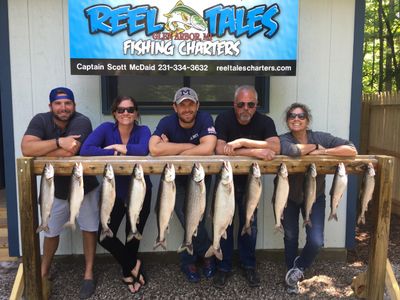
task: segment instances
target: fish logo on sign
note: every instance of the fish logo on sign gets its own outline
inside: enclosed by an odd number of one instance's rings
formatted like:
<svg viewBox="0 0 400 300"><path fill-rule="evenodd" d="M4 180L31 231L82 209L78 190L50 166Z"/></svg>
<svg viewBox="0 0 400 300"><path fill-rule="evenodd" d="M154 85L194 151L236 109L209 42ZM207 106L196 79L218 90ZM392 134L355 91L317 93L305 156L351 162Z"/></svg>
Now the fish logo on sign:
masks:
<svg viewBox="0 0 400 300"><path fill-rule="evenodd" d="M207 24L201 15L192 8L185 5L182 1L178 1L169 13L163 15L167 18L167 21L164 28L168 31L175 35L182 33L189 30L194 29L194 31L205 31L207 28Z"/></svg>

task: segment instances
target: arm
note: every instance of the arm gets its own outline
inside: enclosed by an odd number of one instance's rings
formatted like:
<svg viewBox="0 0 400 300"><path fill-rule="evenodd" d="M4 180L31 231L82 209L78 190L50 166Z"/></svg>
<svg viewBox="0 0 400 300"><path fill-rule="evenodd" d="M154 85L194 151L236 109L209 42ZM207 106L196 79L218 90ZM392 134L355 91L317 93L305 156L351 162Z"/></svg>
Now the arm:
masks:
<svg viewBox="0 0 400 300"><path fill-rule="evenodd" d="M331 148L327 148L315 150L309 153L311 155L325 155L344 156L354 156L358 153L355 147L351 145L342 145L335 147Z"/></svg>
<svg viewBox="0 0 400 300"><path fill-rule="evenodd" d="M273 150L266 148L242 148L236 149L230 152L227 149L229 148L228 144L224 140L218 139L217 144L216 150L216 154L225 155L238 155L254 157L267 160L271 160L275 157L275 153ZM261 141L260 145L265 145L265 141ZM273 137L275 138L279 140L277 137Z"/></svg>
<svg viewBox="0 0 400 300"><path fill-rule="evenodd" d="M214 153L215 148L217 140L217 137L214 135L207 135L200 138L200 143L199 145L195 145L191 148L180 153L183 155L213 155Z"/></svg>
<svg viewBox="0 0 400 300"><path fill-rule="evenodd" d="M59 137L59 143L60 147L59 149L56 143L56 139L47 140L43 140L36 136L30 135L24 135L21 144L21 149L24 156L44 156L65 157L74 156L78 151L80 147L80 143L77 139L81 136L79 135L73 135L66 137Z"/></svg>
<svg viewBox="0 0 400 300"><path fill-rule="evenodd" d="M112 132L107 131L107 124L103 124L96 128L87 138L84 142L82 146L80 151L80 155L85 156L105 156L114 155L115 151L114 149L107 149L107 147L103 148L105 146L107 146L106 138L107 134L112 135Z"/></svg>
<svg viewBox="0 0 400 300"><path fill-rule="evenodd" d="M271 150L276 153L280 153L280 142L278 137L274 136L274 137L267 138L267 139L263 141L244 138L240 138L230 142L226 143L226 154L229 155L233 155L229 153L231 153L242 148L255 149L267 149Z"/></svg>
<svg viewBox="0 0 400 300"><path fill-rule="evenodd" d="M149 150L151 155L154 156L178 155L183 154L181 153L192 148L196 147L196 145L189 143L174 143L167 141L166 141L159 136L157 135L152 135L149 141Z"/></svg>

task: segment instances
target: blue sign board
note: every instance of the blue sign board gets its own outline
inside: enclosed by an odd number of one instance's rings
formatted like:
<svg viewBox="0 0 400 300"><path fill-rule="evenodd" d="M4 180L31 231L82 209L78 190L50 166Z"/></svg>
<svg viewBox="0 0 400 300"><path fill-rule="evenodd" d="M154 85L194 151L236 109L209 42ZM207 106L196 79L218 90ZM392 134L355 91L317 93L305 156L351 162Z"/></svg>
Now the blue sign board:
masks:
<svg viewBox="0 0 400 300"><path fill-rule="evenodd" d="M163 1L145 1L135 0L128 2L124 0L69 0L70 49L71 67L72 74L103 75L148 74L201 75L215 74L228 75L296 75L298 12L298 0L261 1L257 0L244 1L240 0L220 1L209 0L195 1L191 0Z"/></svg>

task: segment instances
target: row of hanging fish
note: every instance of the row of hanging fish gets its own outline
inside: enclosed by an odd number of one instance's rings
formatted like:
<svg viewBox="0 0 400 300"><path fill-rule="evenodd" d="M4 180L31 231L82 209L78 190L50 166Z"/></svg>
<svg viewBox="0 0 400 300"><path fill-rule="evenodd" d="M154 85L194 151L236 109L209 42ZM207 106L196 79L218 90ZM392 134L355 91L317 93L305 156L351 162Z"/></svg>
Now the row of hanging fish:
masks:
<svg viewBox="0 0 400 300"><path fill-rule="evenodd" d="M213 243L206 253L206 257L214 255L221 260L223 256L220 246L221 237L226 239L226 228L232 224L235 207L234 191L232 167L229 161L224 161L216 182L213 200ZM185 233L183 242L177 252L186 251L193 255L192 238L197 235L198 226L204 216L206 201L205 172L200 163L194 163L186 195L185 218ZM160 181L156 206L158 233L153 249L160 247L167 249L166 234L174 210L176 193L175 178L175 169L172 163L167 163L164 168ZM132 229L127 238L129 242L134 236L137 240L143 238L137 229L139 218L146 192L146 185L143 169L140 164L136 164L133 170L128 195L128 213ZM114 173L111 164L106 164L104 171L101 195L100 218L102 229L100 235L100 240L114 235L108 226L116 195ZM253 220L254 212L258 206L262 191L261 172L257 163L253 163L249 173L243 205L246 207L246 220L240 234L251 234L251 224ZM44 168L41 181L40 196L42 222L36 232L43 230L48 231L48 223L54 199L54 169L52 165L47 163ZM286 165L282 163L278 170L273 197L273 207L275 219L275 228L282 231L282 224L283 212L287 204L289 189L288 173ZM75 163L71 177L69 201L70 205L70 220L64 225L75 229L75 220L78 214L84 196L83 183L83 168L81 163ZM337 208L347 186L347 176L344 164L338 163L330 192L331 200L331 211L328 220L337 219ZM304 225L312 226L310 218L312 207L316 199L316 180L317 174L316 165L312 163L305 174L304 187L304 196L305 210ZM366 166L360 194L360 207L357 223L365 223L365 213L373 194L375 183L375 171L371 163Z"/></svg>
<svg viewBox="0 0 400 300"><path fill-rule="evenodd" d="M289 192L289 188L288 174L286 165L282 163L278 171L275 184L275 188L272 200L274 208L275 222L275 229L282 231L283 227L281 222L283 218L283 212L287 204ZM330 203L331 209L328 221L334 219L338 222L337 209L347 187L348 179L345 167L343 163L339 163L336 169L332 185L329 193L331 199ZM311 163L305 174L304 183L304 221L303 226L313 226L310 218L312 212L312 208L316 200L316 190L317 186L316 182L317 172L315 164ZM365 224L365 212L367 211L369 202L372 198L375 185L375 171L371 162L365 168L359 199L359 212L357 222L358 224L362 223Z"/></svg>

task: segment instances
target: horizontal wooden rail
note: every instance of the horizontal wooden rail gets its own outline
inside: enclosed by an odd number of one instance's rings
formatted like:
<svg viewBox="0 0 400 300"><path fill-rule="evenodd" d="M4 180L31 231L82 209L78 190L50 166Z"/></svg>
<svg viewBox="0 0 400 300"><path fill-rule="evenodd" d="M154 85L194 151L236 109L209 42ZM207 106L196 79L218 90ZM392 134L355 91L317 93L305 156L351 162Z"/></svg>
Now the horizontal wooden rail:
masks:
<svg viewBox="0 0 400 300"><path fill-rule="evenodd" d="M37 157L33 159L34 169L34 174L39 175L42 173L45 163L52 163L55 169L56 175L71 175L73 166L77 162L81 162L84 169L84 174L89 175L103 175L105 163L111 163L116 175L131 175L135 163L140 163L146 174L161 174L166 163L169 162L174 164L177 174L190 174L194 162L200 162L205 170L207 174L217 174L220 170L223 161L230 161L234 174L248 174L250 166L254 162L258 163L263 174L276 174L282 161L286 164L289 173L300 173L305 172L310 163L315 163L317 168L317 172L321 174L334 174L338 162L343 162L348 173L363 173L365 164L371 162L376 169L377 163L377 158L373 155L359 155L354 157L320 156L304 156L297 158L279 155L273 160L267 161L241 156L232 156L215 155L211 156L169 156L165 157L141 156L97 156L93 157L83 156L77 156L69 158Z"/></svg>

